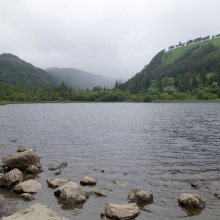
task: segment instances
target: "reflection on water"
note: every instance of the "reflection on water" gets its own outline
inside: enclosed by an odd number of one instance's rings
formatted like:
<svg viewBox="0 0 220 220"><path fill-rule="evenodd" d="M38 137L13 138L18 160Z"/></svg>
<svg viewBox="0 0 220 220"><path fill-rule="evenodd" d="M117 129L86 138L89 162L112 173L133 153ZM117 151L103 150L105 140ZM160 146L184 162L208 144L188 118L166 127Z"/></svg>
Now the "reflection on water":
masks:
<svg viewBox="0 0 220 220"><path fill-rule="evenodd" d="M200 209L202 208L185 207L181 207L183 211L185 211L187 215L187 216L191 217L189 216L196 216L200 214L202 213L200 212L202 212L204 208Z"/></svg>
<svg viewBox="0 0 220 220"><path fill-rule="evenodd" d="M124 203L130 202L127 199L130 189L135 188L152 191L154 196L153 203L141 206L141 214L136 219L141 220L150 219L154 220L163 219L177 219L183 217L189 219L204 219L215 220L220 219L219 200L213 195L220 187L219 171L220 163L220 134L219 130L220 122L220 103L105 103L76 103L72 104L42 104L8 105L0 107L0 119L1 123L0 130L0 153L2 157L11 153L15 153L19 146L24 145L32 147L41 158L43 172L34 176L25 174L25 180L34 177L45 187L35 195L36 200L27 203L20 199L12 192L6 193L4 189L0 188L0 193L4 196L6 201L14 205L13 211L23 209L37 202L47 205L61 215L71 219L82 220L88 219L95 220L100 219L100 213L104 212L105 202ZM69 178L74 182L79 183L82 177L87 175L98 179L97 188L109 188L115 192L105 197L98 197L91 195L87 202L83 206L66 207L59 203L53 193L53 189L48 188L46 178ZM178 194L183 193L196 193L206 200L206 208L202 210L189 210L178 206ZM48 170L49 166L64 162L68 163L59 176L55 176L53 171ZM191 183L201 183L200 189L191 188ZM113 181L126 181L127 185L119 186ZM94 187L84 187L88 192L93 191Z"/></svg>

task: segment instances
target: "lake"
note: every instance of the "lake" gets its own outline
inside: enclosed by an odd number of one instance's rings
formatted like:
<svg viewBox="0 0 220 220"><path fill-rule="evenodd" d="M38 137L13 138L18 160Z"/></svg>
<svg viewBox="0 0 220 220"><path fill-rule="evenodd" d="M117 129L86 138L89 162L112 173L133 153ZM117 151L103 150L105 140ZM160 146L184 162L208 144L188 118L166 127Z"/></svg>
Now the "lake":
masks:
<svg viewBox="0 0 220 220"><path fill-rule="evenodd" d="M41 157L42 172L35 176L26 175L24 179L35 178L45 187L35 195L36 199L30 202L26 202L19 198L17 194L0 187L0 192L3 196L5 205L0 216L4 213L12 214L16 211L23 209L37 202L47 205L62 216L72 219L81 220L100 220L100 214L104 212L105 202L122 203L128 203L127 197L130 189L137 188L153 192L154 200L152 204L139 204L142 213L135 219L140 220L183 219L203 219L215 220L220 219L220 200L213 195L220 190L220 103L68 103L64 104L58 103L54 104L17 104L0 106L0 153L1 157L15 152L19 146L25 145L35 149L36 153ZM84 187L88 191L92 191L98 188L105 188L112 189L113 193L106 197L96 197L92 194L86 203L71 207L60 204L54 195L52 189L47 186L46 179L50 177L55 178L53 171L48 170L48 166L67 161L67 166L57 178L64 177L69 178L74 182L79 183L81 178L87 175L98 179L97 186ZM178 194L185 193L197 193L206 200L206 206L204 210L182 208L178 203ZM203 186L198 189L191 187L191 183L199 182ZM128 181L127 185L122 186L114 184L114 181Z"/></svg>

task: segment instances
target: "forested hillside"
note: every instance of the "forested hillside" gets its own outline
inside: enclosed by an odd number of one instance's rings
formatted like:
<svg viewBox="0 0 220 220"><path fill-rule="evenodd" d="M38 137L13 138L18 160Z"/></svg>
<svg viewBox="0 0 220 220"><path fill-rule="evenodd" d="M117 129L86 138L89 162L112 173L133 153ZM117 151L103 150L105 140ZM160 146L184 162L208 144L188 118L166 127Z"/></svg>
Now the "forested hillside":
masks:
<svg viewBox="0 0 220 220"><path fill-rule="evenodd" d="M135 76L125 83L116 86L116 88L125 91L129 91L133 94L147 94L150 99L180 99L191 98L208 99L212 99L220 97L220 91L219 87L220 83L220 38L215 38L217 39L208 40L198 43L193 43L170 50L166 52L162 50L152 59L150 63L143 68L141 72L137 73Z"/></svg>
<svg viewBox="0 0 220 220"><path fill-rule="evenodd" d="M4 54L0 55L0 80L4 81L6 83L14 85L23 85L28 88L41 87L43 88L53 86L54 82L51 76L50 76L43 70L39 68L34 67L32 64L26 62L11 54Z"/></svg>

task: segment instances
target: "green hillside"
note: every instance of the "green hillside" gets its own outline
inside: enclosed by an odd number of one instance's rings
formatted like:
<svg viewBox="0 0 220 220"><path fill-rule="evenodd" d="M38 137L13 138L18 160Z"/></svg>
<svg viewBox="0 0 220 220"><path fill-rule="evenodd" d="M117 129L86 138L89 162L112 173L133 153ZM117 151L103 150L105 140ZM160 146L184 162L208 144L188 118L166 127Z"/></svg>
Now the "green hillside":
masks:
<svg viewBox="0 0 220 220"><path fill-rule="evenodd" d="M220 38L214 38L216 39L207 40L199 43L195 43L169 50L165 52L165 50L160 51L151 61L151 62L132 78L125 83L116 87L119 89L130 92L133 94L144 94L149 95L151 99L173 99L180 99L178 96L190 98L201 98L204 94L204 98L208 99L220 97L220 91L219 87L220 83Z"/></svg>
<svg viewBox="0 0 220 220"><path fill-rule="evenodd" d="M3 54L1 55L0 56L0 80L1 80L6 83L13 85L23 85L28 88L41 87L43 88L52 86L54 83L52 77L48 75L45 71L39 68L37 68L30 64L18 58L18 57L11 54Z"/></svg>

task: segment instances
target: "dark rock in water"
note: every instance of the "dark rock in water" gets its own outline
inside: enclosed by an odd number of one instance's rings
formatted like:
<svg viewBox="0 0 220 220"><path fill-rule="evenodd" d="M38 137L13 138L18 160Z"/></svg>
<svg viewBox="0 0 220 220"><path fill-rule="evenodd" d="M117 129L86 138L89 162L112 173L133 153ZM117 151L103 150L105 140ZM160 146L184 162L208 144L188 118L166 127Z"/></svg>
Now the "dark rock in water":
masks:
<svg viewBox="0 0 220 220"><path fill-rule="evenodd" d="M63 168L67 166L67 163L65 162L57 165L50 166L48 169L51 170L55 170Z"/></svg>
<svg viewBox="0 0 220 220"><path fill-rule="evenodd" d="M220 198L220 193L215 193L215 196L218 198Z"/></svg>
<svg viewBox="0 0 220 220"><path fill-rule="evenodd" d="M180 194L178 198L178 203L179 201L180 205L185 206L199 208L204 208L206 204L206 201L202 199L199 195L195 194L184 193Z"/></svg>
<svg viewBox="0 0 220 220"><path fill-rule="evenodd" d="M100 216L102 218L104 218L106 216L105 213L101 213Z"/></svg>
<svg viewBox="0 0 220 220"><path fill-rule="evenodd" d="M20 197L26 200L30 201L35 199L35 197L29 193L24 193L20 195Z"/></svg>
<svg viewBox="0 0 220 220"><path fill-rule="evenodd" d="M12 154L11 154L2 158L2 163L7 167L11 169L16 168L21 169L25 169L29 167L31 165L33 165L39 168L41 167L40 163L40 159L38 155L35 153L33 149L31 149L23 152Z"/></svg>
<svg viewBox="0 0 220 220"><path fill-rule="evenodd" d="M32 149L30 147L26 146L22 146L18 148L17 151L18 152L22 152Z"/></svg>
<svg viewBox="0 0 220 220"><path fill-rule="evenodd" d="M6 187L7 188L11 188L15 185L21 183L23 179L23 175L21 171L16 168L8 172L0 178L0 186Z"/></svg>
<svg viewBox="0 0 220 220"><path fill-rule="evenodd" d="M96 185L97 181L97 179L93 178L87 176L87 177L82 178L80 182L82 186L83 185Z"/></svg>
<svg viewBox="0 0 220 220"><path fill-rule="evenodd" d="M106 171L103 170L99 170L103 173Z"/></svg>
<svg viewBox="0 0 220 220"><path fill-rule="evenodd" d="M199 183L191 183L191 186L197 189L201 187L203 185Z"/></svg>
<svg viewBox="0 0 220 220"><path fill-rule="evenodd" d="M61 172L61 170L59 170L53 173L56 175L59 175Z"/></svg>
<svg viewBox="0 0 220 220"><path fill-rule="evenodd" d="M11 140L11 142L17 142L17 140Z"/></svg>

